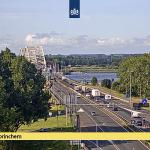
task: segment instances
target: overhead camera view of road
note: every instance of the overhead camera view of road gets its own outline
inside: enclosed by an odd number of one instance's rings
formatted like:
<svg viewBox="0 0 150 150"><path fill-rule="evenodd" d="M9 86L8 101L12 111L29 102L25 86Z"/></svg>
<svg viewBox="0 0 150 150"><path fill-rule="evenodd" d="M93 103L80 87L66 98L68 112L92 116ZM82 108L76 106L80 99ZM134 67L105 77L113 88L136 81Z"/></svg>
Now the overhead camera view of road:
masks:
<svg viewBox="0 0 150 150"><path fill-rule="evenodd" d="M150 0L66 0L0 0L0 104L0 150L150 150L150 8Z"/></svg>
<svg viewBox="0 0 150 150"><path fill-rule="evenodd" d="M51 88L52 93L59 99L61 104L65 103L68 114L74 117L75 114L77 125L78 131L83 132L135 132L133 131L139 132L150 131L150 120L149 116L148 111L135 107L133 102L131 103L132 109L129 105L130 101L120 99L111 95L107 93L104 93L97 89L92 89L88 84L84 85L63 76L58 72L53 80L53 84ZM144 143L143 141L81 141L90 149L140 149L138 150L145 149L149 149Z"/></svg>

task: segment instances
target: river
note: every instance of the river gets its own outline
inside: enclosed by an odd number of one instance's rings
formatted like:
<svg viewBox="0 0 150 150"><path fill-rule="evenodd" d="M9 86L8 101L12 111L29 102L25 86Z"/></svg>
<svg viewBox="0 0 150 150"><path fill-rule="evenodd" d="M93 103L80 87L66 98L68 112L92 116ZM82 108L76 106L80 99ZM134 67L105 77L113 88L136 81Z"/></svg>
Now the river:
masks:
<svg viewBox="0 0 150 150"><path fill-rule="evenodd" d="M107 73L109 72L102 72L96 73L92 72L92 73L87 72L89 73L77 72L71 72L71 74L70 75L66 75L66 77L73 80L77 81L81 82L79 81L84 81L91 82L91 80L94 76L95 77L98 79L98 83L99 82L104 79L108 79L116 81L118 79L117 74L118 73L111 73L113 72Z"/></svg>

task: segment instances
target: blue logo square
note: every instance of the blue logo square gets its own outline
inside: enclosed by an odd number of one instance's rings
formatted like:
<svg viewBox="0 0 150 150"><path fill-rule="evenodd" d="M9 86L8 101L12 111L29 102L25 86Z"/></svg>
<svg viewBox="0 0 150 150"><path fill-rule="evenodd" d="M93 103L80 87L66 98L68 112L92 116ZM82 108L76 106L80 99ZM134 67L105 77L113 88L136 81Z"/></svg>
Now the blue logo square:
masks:
<svg viewBox="0 0 150 150"><path fill-rule="evenodd" d="M69 18L80 18L80 0L69 0Z"/></svg>

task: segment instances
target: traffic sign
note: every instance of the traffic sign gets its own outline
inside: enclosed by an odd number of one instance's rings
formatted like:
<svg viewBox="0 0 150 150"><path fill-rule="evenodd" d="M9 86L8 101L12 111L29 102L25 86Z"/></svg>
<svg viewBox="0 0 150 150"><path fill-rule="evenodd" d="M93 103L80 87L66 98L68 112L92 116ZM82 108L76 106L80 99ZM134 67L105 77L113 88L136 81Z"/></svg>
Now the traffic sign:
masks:
<svg viewBox="0 0 150 150"><path fill-rule="evenodd" d="M148 99L147 98L143 98L145 99L142 99L141 103L144 104L148 103Z"/></svg>

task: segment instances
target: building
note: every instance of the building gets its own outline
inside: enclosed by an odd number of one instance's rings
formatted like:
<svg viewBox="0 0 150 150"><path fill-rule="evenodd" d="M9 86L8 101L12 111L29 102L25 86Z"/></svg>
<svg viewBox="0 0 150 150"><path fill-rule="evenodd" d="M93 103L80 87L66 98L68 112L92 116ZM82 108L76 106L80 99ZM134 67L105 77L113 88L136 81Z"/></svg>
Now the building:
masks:
<svg viewBox="0 0 150 150"><path fill-rule="evenodd" d="M46 68L46 62L43 48L41 47L24 47L26 48L22 48L20 51L20 55L24 56L28 61L34 64L35 64L36 68L39 70L43 69L42 70Z"/></svg>

